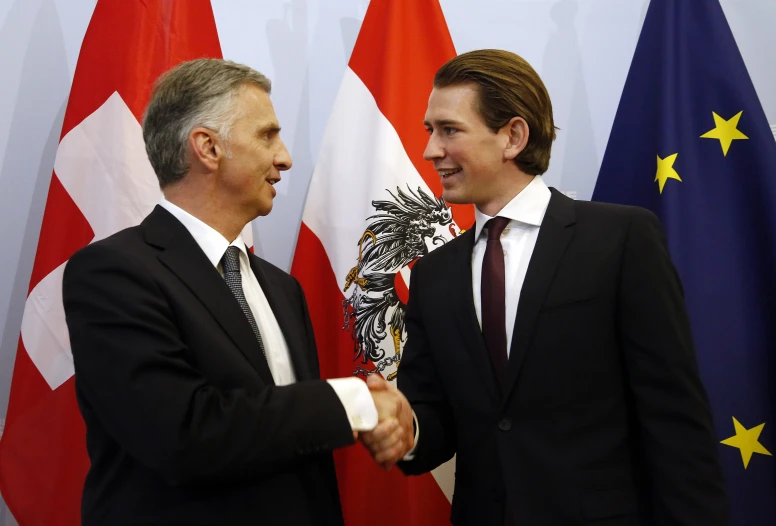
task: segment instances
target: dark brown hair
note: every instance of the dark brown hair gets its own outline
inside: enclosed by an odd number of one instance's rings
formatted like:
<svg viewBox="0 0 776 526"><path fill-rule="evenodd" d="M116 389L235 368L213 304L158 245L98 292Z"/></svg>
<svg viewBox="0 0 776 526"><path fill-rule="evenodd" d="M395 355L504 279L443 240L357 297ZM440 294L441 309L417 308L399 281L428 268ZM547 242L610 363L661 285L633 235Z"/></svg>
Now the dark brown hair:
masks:
<svg viewBox="0 0 776 526"><path fill-rule="evenodd" d="M550 97L542 81L534 69L520 56L504 50L486 49L464 53L450 60L437 71L434 80L434 88L441 88L468 84L476 86L479 94L479 111L487 126L495 132L504 126L514 117L521 117L528 123L529 137L525 149L514 159L517 166L527 174L538 175L545 172L549 165L552 143L556 136Z"/></svg>

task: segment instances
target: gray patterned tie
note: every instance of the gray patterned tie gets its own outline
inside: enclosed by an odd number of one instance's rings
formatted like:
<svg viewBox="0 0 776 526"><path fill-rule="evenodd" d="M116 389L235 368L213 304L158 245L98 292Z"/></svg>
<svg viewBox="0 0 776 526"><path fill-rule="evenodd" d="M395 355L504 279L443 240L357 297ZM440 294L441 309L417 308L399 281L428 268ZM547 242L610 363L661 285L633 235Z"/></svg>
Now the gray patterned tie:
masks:
<svg viewBox="0 0 776 526"><path fill-rule="evenodd" d="M225 281L237 300L251 327L259 343L262 353L266 356L262 338L256 321L243 292L242 283L239 260L240 250L235 246L229 246L226 251L221 261L222 268Z"/></svg>

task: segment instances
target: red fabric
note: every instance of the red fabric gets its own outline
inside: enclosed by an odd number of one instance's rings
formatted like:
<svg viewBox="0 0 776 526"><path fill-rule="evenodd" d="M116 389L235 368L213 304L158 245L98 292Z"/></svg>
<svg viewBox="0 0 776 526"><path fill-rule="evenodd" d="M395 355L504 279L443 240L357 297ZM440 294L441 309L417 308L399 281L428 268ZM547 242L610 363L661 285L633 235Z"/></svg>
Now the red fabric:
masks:
<svg viewBox="0 0 776 526"><path fill-rule="evenodd" d="M182 61L203 57L221 57L221 49L209 0L99 0L83 41L65 116L61 138L101 106L116 90L135 116L140 120L155 80L161 73ZM53 392L30 359L20 339L12 382L6 425L0 444L0 492L20 526L80 526L80 498L88 463L85 445L85 428L75 400L73 377ZM51 181L29 290L93 238L93 230L54 174Z"/></svg>
<svg viewBox="0 0 776 526"><path fill-rule="evenodd" d="M346 526L434 526L449 525L450 504L431 474L406 478L396 467L387 473L378 467L361 444L335 451L335 460ZM330 266L314 263L329 261L324 248L317 237L302 222L291 272L300 282L305 292L312 320L319 354L322 378L348 377L353 371L352 354L346 351L354 345L349 333L342 329L343 322L342 303L344 297Z"/></svg>
<svg viewBox="0 0 776 526"><path fill-rule="evenodd" d="M437 0L374 0L370 3L349 63L350 67L370 90L379 108L396 130L408 156L428 186L438 198L442 193L440 178L430 162L422 159L428 138L423 122L436 71L456 54L441 8ZM469 229L474 222L474 211L472 205L451 205L455 221L460 228Z"/></svg>
<svg viewBox="0 0 776 526"><path fill-rule="evenodd" d="M371 0L349 64L350 68L370 90L382 114L389 120L396 131L408 156L429 187L438 196L442 194L439 176L422 156L428 139L423 122L434 74L443 63L456 55L438 0ZM345 519L347 526L432 526L449 524L450 504L432 475L405 477L396 467L387 474L377 466L361 444L334 452ZM352 349L355 345L349 331L343 329L344 320L343 303L345 298L321 240L302 222L291 272L300 281L306 296L314 328L323 378L332 378L352 375L354 368ZM457 224L467 229L473 222L474 214L471 206L457 206L452 210ZM344 185L343 180L331 184Z"/></svg>

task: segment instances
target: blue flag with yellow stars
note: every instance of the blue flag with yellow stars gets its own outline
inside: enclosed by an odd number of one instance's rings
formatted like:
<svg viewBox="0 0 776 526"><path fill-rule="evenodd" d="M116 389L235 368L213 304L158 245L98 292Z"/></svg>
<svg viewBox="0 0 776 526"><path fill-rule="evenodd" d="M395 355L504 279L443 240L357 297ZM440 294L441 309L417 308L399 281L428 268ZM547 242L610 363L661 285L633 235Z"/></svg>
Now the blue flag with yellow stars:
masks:
<svg viewBox="0 0 776 526"><path fill-rule="evenodd" d="M776 412L776 168L776 143L718 0L651 0L612 129L592 200L636 205L650 209L660 217L666 232L669 249L683 284L700 371L711 402L734 525L776 525Z"/></svg>

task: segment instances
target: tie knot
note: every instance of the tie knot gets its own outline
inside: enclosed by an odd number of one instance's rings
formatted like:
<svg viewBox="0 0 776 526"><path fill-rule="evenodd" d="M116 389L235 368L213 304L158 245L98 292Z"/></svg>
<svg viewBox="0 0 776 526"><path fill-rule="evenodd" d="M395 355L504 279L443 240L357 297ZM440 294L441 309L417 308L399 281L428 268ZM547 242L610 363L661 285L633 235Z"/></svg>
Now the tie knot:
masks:
<svg viewBox="0 0 776 526"><path fill-rule="evenodd" d="M233 272L240 272L239 259L240 250L238 247L231 245L227 249L222 258L222 268L224 273Z"/></svg>
<svg viewBox="0 0 776 526"><path fill-rule="evenodd" d="M510 220L507 218L498 216L491 219L486 223L487 233L487 240L498 240Z"/></svg>

